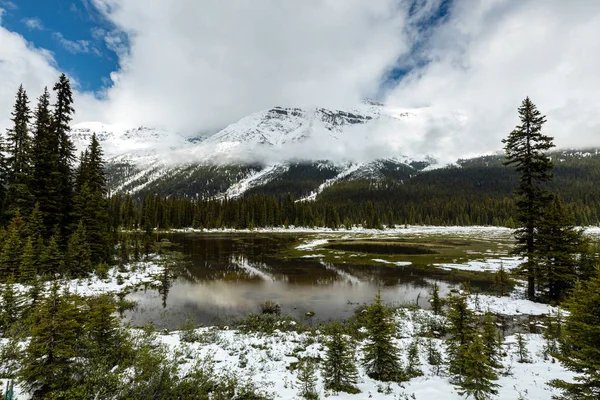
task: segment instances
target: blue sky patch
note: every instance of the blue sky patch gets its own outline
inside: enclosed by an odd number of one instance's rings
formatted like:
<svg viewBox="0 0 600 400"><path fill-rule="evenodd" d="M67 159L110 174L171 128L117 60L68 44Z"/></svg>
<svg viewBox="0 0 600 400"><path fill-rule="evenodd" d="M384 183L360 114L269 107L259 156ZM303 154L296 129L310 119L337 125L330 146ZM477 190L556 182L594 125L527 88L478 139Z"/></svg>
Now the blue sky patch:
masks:
<svg viewBox="0 0 600 400"><path fill-rule="evenodd" d="M106 45L105 36L114 30L113 26L90 4L85 0L24 0L12 1L0 0L0 7L4 9L4 14L2 18L2 25L7 29L21 34L24 38L37 47L46 49L52 52L60 70L64 71L77 80L81 91L97 91L108 85L110 72L118 69L118 58L115 52Z"/></svg>

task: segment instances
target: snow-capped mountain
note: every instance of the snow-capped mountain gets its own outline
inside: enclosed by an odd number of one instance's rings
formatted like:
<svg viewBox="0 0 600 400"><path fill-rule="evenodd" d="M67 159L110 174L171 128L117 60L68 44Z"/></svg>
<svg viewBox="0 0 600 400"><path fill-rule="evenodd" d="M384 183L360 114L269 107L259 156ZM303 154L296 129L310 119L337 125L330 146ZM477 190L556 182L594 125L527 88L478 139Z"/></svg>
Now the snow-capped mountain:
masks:
<svg viewBox="0 0 600 400"><path fill-rule="evenodd" d="M423 154L410 154L415 137L430 114L427 109L409 110L392 109L373 102L365 102L352 109L336 110L321 108L309 109L276 107L251 114L228 126L207 138L191 137L173 132L145 127L129 127L90 122L75 125L72 130L72 137L79 151L85 147L94 132L98 138L104 151L112 191L131 192L150 191L198 196L236 196L274 181L299 179L311 182L312 187L306 187L298 194L310 199L326 187L340 180L359 179L372 179L390 176L400 180L436 162Z"/></svg>

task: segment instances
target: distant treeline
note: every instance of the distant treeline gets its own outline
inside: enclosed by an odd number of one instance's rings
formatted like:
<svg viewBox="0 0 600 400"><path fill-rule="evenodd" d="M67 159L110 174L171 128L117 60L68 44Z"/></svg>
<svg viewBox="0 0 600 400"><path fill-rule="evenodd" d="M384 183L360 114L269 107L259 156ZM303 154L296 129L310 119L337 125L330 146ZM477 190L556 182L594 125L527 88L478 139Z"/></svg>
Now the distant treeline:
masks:
<svg viewBox="0 0 600 400"><path fill-rule="evenodd" d="M394 225L486 225L514 227L515 208L513 191L518 184L514 169L502 165L502 156L491 156L459 161L460 166L422 172L405 181L393 179L341 181L324 190L315 201L301 201L293 194L287 194L284 189L275 195L277 182L272 182L267 193L260 193L258 187L245 197L230 199L199 199L151 194L143 196L115 195L111 197L110 213L114 227L139 228L235 228L239 229L290 225L308 227L318 226L344 229L355 224L370 228ZM554 178L548 189L558 192L569 210L575 216L576 224L581 226L598 225L600 221L600 156L593 154L587 157L563 153L554 153L555 163Z"/></svg>

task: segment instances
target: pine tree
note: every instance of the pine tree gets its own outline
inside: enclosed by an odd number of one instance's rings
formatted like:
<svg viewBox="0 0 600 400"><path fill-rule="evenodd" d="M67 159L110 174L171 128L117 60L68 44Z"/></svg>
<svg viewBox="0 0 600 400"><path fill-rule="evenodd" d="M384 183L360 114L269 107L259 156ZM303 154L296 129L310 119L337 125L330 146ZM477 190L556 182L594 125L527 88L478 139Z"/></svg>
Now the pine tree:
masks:
<svg viewBox="0 0 600 400"><path fill-rule="evenodd" d="M553 302L559 302L563 300L568 292L574 285L578 275L579 255L585 247L585 242L582 230L575 227L573 215L566 210L559 198L555 195L552 202L548 206L539 227L537 249L535 255L536 262L540 267L541 274L539 278L540 282L546 289L549 300Z"/></svg>
<svg viewBox="0 0 600 400"><path fill-rule="evenodd" d="M527 348L527 339L522 333L518 333L515 335L516 341L516 347L515 351L518 357L518 363L531 363L529 352Z"/></svg>
<svg viewBox="0 0 600 400"><path fill-rule="evenodd" d="M446 340L449 367L448 370L454 382L462 382L465 372L466 364L468 356L467 354L468 346L473 342L473 338L476 336L475 319L473 312L468 307L466 293L452 293L448 298L448 309L446 314L448 322L447 332L448 336Z"/></svg>
<svg viewBox="0 0 600 400"><path fill-rule="evenodd" d="M33 196L30 189L32 175L31 166L31 141L29 137L29 127L31 116L28 97L22 85L18 89L15 104L11 120L13 123L13 127L7 131L8 141L7 146L8 157L7 162L8 176L7 183L9 187L7 197L7 211L10 217L13 217L16 210L20 210L22 214L28 215L33 205Z"/></svg>
<svg viewBox="0 0 600 400"><path fill-rule="evenodd" d="M78 316L78 306L70 294L66 292L61 293L58 281L54 281L47 297L36 311L36 323L32 328L30 341L25 351L23 366L19 372L19 377L25 388L39 398L52 398L50 393L63 391L73 385L74 373L74 358L80 355L78 340L81 334L81 327Z"/></svg>
<svg viewBox="0 0 600 400"><path fill-rule="evenodd" d="M495 368L502 368L501 358L502 360L502 335L496 327L493 314L491 312L487 312L484 317L481 335L482 344L483 346L485 355L489 361L490 365Z"/></svg>
<svg viewBox="0 0 600 400"><path fill-rule="evenodd" d="M64 262L63 255L60 249L59 245L60 241L60 237L58 233L55 233L50 239L48 244L44 250L44 252L41 256L40 265L41 263L41 270L37 272L47 275L54 276L59 273L64 272Z"/></svg>
<svg viewBox="0 0 600 400"><path fill-rule="evenodd" d="M103 170L104 166L101 148L94 134L88 149L83 155L76 179L77 185L74 200L74 218L83 224L90 247L92 262L108 261L109 247L109 237L108 228L109 224L108 209L108 203L106 199L106 183Z"/></svg>
<svg viewBox="0 0 600 400"><path fill-rule="evenodd" d="M527 261L522 264L521 269L527 280L527 291L529 299L535 299L535 279L538 272L535 260L537 237L537 229L539 228L543 210L548 202L548 192L542 185L552 179L553 164L545 152L553 147L552 138L542 134L542 127L546 119L527 96L518 110L521 123L504 140L506 156L506 165L514 165L519 178L519 187L515 192L517 196L516 204L517 208L516 223L518 227L515 231L516 244L514 254L527 257Z"/></svg>
<svg viewBox="0 0 600 400"><path fill-rule="evenodd" d="M502 263L500 267L495 273L494 276L494 285L498 292L499 296L504 296L507 294L510 283L510 278Z"/></svg>
<svg viewBox="0 0 600 400"><path fill-rule="evenodd" d="M429 302L433 311L435 315L439 315L443 312L444 301L441 297L440 299L439 290L439 286L436 281L431 287L430 295L430 299Z"/></svg>
<svg viewBox="0 0 600 400"><path fill-rule="evenodd" d="M91 252L90 245L87 240L87 233L81 221L77 228L68 240L67 249L65 256L65 269L76 276L81 276L92 271Z"/></svg>
<svg viewBox="0 0 600 400"><path fill-rule="evenodd" d="M33 180L34 196L39 205L40 212L43 218L45 230L43 235L46 239L50 234L50 229L61 221L61 211L60 200L58 190L59 186L58 171L59 149L58 140L52 129L52 116L50 112L50 96L46 87L44 93L40 97L35 112L35 120L34 133L32 146L33 148Z"/></svg>
<svg viewBox="0 0 600 400"><path fill-rule="evenodd" d="M52 89L56 92L56 100L52 120L52 131L56 138L58 145L58 157L57 168L55 172L57 176L60 217L61 234L65 237L69 232L73 203L73 187L72 183L73 177L72 166L75 159L75 148L70 138L70 123L74 112L72 93L69 80L65 74L61 74L58 81Z"/></svg>
<svg viewBox="0 0 600 400"><path fill-rule="evenodd" d="M443 360L442 355L435 343L433 337L433 333L427 333L426 342L425 341L427 362L432 366L435 367L436 375L439 375L440 369L441 364L442 366Z"/></svg>
<svg viewBox="0 0 600 400"><path fill-rule="evenodd" d="M2 304L0 316L0 328L5 335L6 336L7 331L18 321L20 312L20 304L19 297L14 288L15 281L13 276L9 276L2 290L1 301L2 299Z"/></svg>
<svg viewBox="0 0 600 400"><path fill-rule="evenodd" d="M348 338L343 335L339 324L333 324L331 336L327 343L327 351L326 360L324 361L322 374L324 378L325 385L325 389L331 390L337 392L358 393L359 391L355 386L358 378L358 374L355 362L355 351L353 345Z"/></svg>
<svg viewBox="0 0 600 400"><path fill-rule="evenodd" d="M22 258L23 246L23 236L25 229L25 223L18 210L17 211L8 228L5 240L0 253L0 277L9 277L7 276L19 277L20 267Z"/></svg>
<svg viewBox="0 0 600 400"><path fill-rule="evenodd" d="M299 362L298 375L299 389L298 394L302 399L309 400L318 400L319 396L318 392L316 388L317 379L316 374L316 366L314 361L307 359Z"/></svg>
<svg viewBox="0 0 600 400"><path fill-rule="evenodd" d="M543 353L546 360L550 356L554 356L560 351L559 346L562 335L563 317L560 308L555 317L549 316L547 320L546 328L543 333L543 336L545 340L544 348L543 349Z"/></svg>
<svg viewBox="0 0 600 400"><path fill-rule="evenodd" d="M34 281L37 275L37 263L36 256L31 236L28 236L25 242L25 245L22 250L21 263L20 262L19 274L21 282L29 283Z"/></svg>
<svg viewBox="0 0 600 400"><path fill-rule="evenodd" d="M383 381L399 381L405 378L402 373L399 356L399 351L394 342L394 336L396 331L391 310L382 303L380 292L378 292L375 298L375 302L367 308L367 322L366 326L368 341L364 348L364 352L363 365L367 374L372 378Z"/></svg>
<svg viewBox="0 0 600 400"><path fill-rule="evenodd" d="M463 378L459 385L458 393L467 397L472 397L476 400L487 400L498 393L496 389L499 385L493 382L499 379L485 354L485 350L480 335L475 335L472 341L467 348L465 360Z"/></svg>
<svg viewBox="0 0 600 400"><path fill-rule="evenodd" d="M421 364L419 356L419 342L417 337L411 343L408 348L406 374L408 378L412 378L424 375L421 369Z"/></svg>
<svg viewBox="0 0 600 400"><path fill-rule="evenodd" d="M573 382L557 380L551 382L552 386L561 389L564 399L592 400L600 398L600 347L598 346L600 321L600 269L598 269L590 281L577 283L570 298L564 304L569 312L562 327L560 346L560 352L555 355L564 367L577 374Z"/></svg>

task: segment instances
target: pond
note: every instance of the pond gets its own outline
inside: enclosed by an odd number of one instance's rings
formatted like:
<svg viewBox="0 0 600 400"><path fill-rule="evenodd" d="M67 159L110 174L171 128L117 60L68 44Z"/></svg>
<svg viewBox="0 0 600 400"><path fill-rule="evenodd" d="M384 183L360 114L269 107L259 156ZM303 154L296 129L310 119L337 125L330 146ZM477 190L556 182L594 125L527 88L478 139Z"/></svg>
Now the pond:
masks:
<svg viewBox="0 0 600 400"><path fill-rule="evenodd" d="M392 265L380 262L346 263L336 258L310 256L280 257L286 252L307 240L307 235L291 234L221 234L181 233L163 235L186 256L187 261L181 268L168 291L146 290L129 294L128 299L138 302L137 308L126 313L127 320L134 325L142 325L151 321L158 328L177 329L187 318L204 325L226 324L236 318L260 311L260 304L268 300L279 303L282 314L289 314L310 323L328 320L340 320L350 317L358 304L371 303L376 293L380 290L383 301L389 303L411 303L428 308L428 293L433 282L438 282L442 295L459 283L447 278L436 268L426 270L409 265ZM489 284L479 283L480 288L489 288ZM307 317L307 313L314 313L313 317Z"/></svg>

